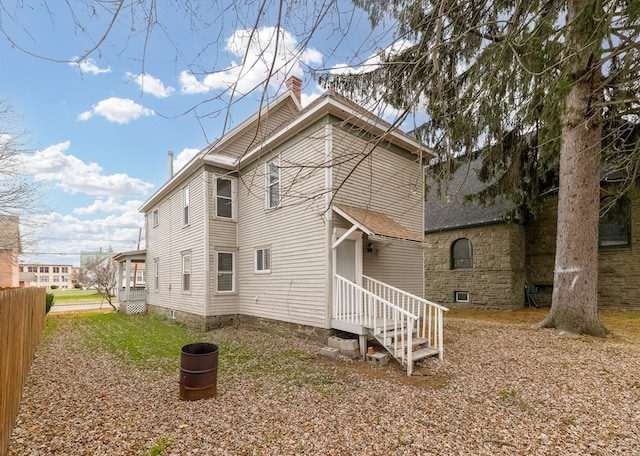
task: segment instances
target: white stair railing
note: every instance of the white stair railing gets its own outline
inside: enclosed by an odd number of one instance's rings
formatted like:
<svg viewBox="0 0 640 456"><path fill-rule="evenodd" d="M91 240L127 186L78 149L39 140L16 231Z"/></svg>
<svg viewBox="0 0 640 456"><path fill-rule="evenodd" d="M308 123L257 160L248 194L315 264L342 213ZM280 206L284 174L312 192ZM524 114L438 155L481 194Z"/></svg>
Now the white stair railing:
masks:
<svg viewBox="0 0 640 456"><path fill-rule="evenodd" d="M407 374L411 375L413 367L412 349L405 350L405 345L412 348L413 340L413 331L417 324L418 317L370 291L350 281L335 273L334 278L334 303L333 318L345 322L373 329L375 335L381 335L390 339L390 343L384 346L392 350L395 358L400 360L402 365L407 365Z"/></svg>
<svg viewBox="0 0 640 456"><path fill-rule="evenodd" d="M428 341L429 346L438 350L439 359L443 359L443 315L447 308L431 301L424 299L382 282L367 276L363 276L363 288L413 315L418 318L417 327L417 337Z"/></svg>

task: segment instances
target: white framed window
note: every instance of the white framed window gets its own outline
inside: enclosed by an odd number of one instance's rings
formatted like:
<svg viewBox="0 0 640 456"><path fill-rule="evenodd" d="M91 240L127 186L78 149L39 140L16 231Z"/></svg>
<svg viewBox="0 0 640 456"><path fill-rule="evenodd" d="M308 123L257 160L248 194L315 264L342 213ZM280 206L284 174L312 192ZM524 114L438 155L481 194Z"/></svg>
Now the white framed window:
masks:
<svg viewBox="0 0 640 456"><path fill-rule="evenodd" d="M159 259L155 258L157 259L154 259L154 289L157 290L159 289Z"/></svg>
<svg viewBox="0 0 640 456"><path fill-rule="evenodd" d="M158 208L152 211L152 225L153 227L157 227L159 224Z"/></svg>
<svg viewBox="0 0 640 456"><path fill-rule="evenodd" d="M143 270L138 269L137 271L136 269L135 282L135 283L139 285L141 284L145 284L145 271Z"/></svg>
<svg viewBox="0 0 640 456"><path fill-rule="evenodd" d="M220 293L230 293L235 292L235 252L226 252L218 251L216 257L216 264L217 274L216 291Z"/></svg>
<svg viewBox="0 0 640 456"><path fill-rule="evenodd" d="M469 303L470 301L470 297L468 292L466 291L455 291L454 294L454 302L459 303Z"/></svg>
<svg viewBox="0 0 640 456"><path fill-rule="evenodd" d="M279 207L281 203L281 175L280 160L276 159L265 164L266 182L266 205L267 209Z"/></svg>
<svg viewBox="0 0 640 456"><path fill-rule="evenodd" d="M265 247L263 248L259 248L255 250L255 272L260 273L266 273L271 272L271 247Z"/></svg>
<svg viewBox="0 0 640 456"><path fill-rule="evenodd" d="M62 267L61 270L61 272L66 274L70 271L68 269L70 268L66 267Z"/></svg>
<svg viewBox="0 0 640 456"><path fill-rule="evenodd" d="M191 252L182 253L182 292L189 292L191 289Z"/></svg>
<svg viewBox="0 0 640 456"><path fill-rule="evenodd" d="M183 213L183 225L188 225L189 223L189 186L182 188Z"/></svg>
<svg viewBox="0 0 640 456"><path fill-rule="evenodd" d="M236 192L237 194L236 186L237 184L235 179L220 177L216 179L214 187L215 215L218 218L228 219L232 220L236 219Z"/></svg>

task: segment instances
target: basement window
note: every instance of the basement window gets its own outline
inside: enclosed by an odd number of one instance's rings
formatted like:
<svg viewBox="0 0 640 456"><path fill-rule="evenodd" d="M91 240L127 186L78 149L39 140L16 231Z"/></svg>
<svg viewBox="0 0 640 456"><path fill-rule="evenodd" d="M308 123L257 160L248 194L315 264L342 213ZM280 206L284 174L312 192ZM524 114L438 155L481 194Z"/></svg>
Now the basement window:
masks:
<svg viewBox="0 0 640 456"><path fill-rule="evenodd" d="M457 303L469 303L470 301L470 296L468 292L466 291L455 291L454 294L454 302Z"/></svg>

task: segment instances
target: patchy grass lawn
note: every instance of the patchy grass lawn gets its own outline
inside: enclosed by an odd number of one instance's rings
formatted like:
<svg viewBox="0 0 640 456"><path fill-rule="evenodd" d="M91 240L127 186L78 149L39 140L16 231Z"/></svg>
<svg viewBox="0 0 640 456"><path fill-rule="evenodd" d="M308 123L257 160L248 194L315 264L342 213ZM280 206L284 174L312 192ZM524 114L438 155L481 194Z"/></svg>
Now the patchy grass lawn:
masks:
<svg viewBox="0 0 640 456"><path fill-rule="evenodd" d="M102 296L95 290L70 289L66 290L56 289L58 290L48 290L49 293L53 293L55 297L54 300L54 304L72 304L76 303L99 302L103 300Z"/></svg>

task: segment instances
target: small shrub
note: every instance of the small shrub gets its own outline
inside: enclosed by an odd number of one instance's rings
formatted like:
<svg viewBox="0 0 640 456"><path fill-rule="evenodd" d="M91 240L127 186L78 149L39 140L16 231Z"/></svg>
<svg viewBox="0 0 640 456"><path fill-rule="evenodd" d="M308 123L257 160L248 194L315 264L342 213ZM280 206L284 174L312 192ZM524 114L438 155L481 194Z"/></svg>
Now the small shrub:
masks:
<svg viewBox="0 0 640 456"><path fill-rule="evenodd" d="M46 293L46 313L50 313L49 312L54 303L54 297L55 297L53 293Z"/></svg>
<svg viewBox="0 0 640 456"><path fill-rule="evenodd" d="M78 284L74 284L74 288L77 289L82 289L82 285L77 283Z"/></svg>
<svg viewBox="0 0 640 456"><path fill-rule="evenodd" d="M55 290L59 288L59 286L57 285L52 285L49 287L53 290Z"/></svg>

